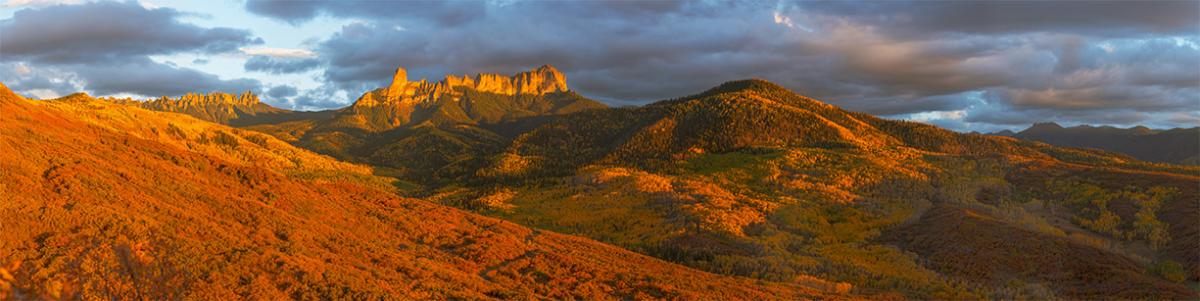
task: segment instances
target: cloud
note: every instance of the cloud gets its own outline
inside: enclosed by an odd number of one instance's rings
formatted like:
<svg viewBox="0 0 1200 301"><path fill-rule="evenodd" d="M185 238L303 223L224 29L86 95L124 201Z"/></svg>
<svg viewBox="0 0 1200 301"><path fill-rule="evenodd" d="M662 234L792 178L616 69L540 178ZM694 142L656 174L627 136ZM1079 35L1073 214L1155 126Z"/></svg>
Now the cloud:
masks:
<svg viewBox="0 0 1200 301"><path fill-rule="evenodd" d="M898 35L924 35L951 32L974 34L1003 34L1041 32L1069 33L1111 37L1132 35L1137 36L1160 34L1196 34L1198 29L1196 23L1200 18L1200 2L1191 1L882 1L859 3L831 2L805 2L797 4L798 9L815 14L833 15L860 23L873 24Z"/></svg>
<svg viewBox="0 0 1200 301"><path fill-rule="evenodd" d="M77 5L58 5L39 8L23 9L14 13L12 18L0 24L0 53L4 53L5 60L24 59L41 63L59 63L92 62L130 56L164 54L181 52L219 53L234 50L239 46L261 43L261 39L252 37L247 30L228 28L204 28L178 21L182 13L168 8L148 9L134 2L94 2Z"/></svg>
<svg viewBox="0 0 1200 301"><path fill-rule="evenodd" d="M277 74L300 73L315 69L321 64L320 60L313 58L278 58L262 56L257 56L249 59L243 65L244 70L249 71L256 71Z"/></svg>
<svg viewBox="0 0 1200 301"><path fill-rule="evenodd" d="M408 18L441 25L457 24L468 22L484 13L485 2L479 1L368 1L346 2L313 0L309 1L285 1L251 0L246 2L245 8L250 12L284 21L293 24L302 23L322 15L334 17L380 19Z"/></svg>
<svg viewBox="0 0 1200 301"><path fill-rule="evenodd" d="M168 8L150 8L135 2L88 2L75 5L57 5L27 8L16 11L10 19L0 20L0 62L17 64L32 71L21 72L14 78L4 78L17 90L41 90L47 93L63 94L86 90L98 95L129 94L147 96L176 95L197 91L232 91L259 90L260 81L252 79L222 79L216 75L152 60L150 56L190 53L215 54L235 51L240 47L262 43L261 39L252 36L248 30L222 27L206 28L179 21L188 14Z"/></svg>
<svg viewBox="0 0 1200 301"><path fill-rule="evenodd" d="M201 81L208 87L239 88L254 82L197 75L190 69L156 63L147 56L184 52L216 53L237 52L250 56L242 68L259 76L312 72L318 74L321 87L296 90L287 103L294 108L331 108L343 106L366 91L387 85L396 66L407 67L411 79L438 79L447 74L499 73L510 74L548 63L566 72L570 86L581 94L617 105L638 104L696 93L725 81L755 77L767 79L806 95L856 111L929 122L958 129L1013 127L1044 120L1140 123L1183 126L1200 114L1200 13L1200 2L1080 2L944 1L826 2L615 1L562 2L546 1L362 2L249 0L244 7L252 13L296 25L321 17L350 21L333 34L312 43L309 49L266 48L245 29L203 28L177 21L182 13L169 9L149 9L130 2L57 6L23 10L1 24L0 48L7 63L24 62L32 71L21 80L47 91L65 88L61 82L35 80L62 71L70 84L106 83L107 90L130 90L137 85L120 85L94 72L73 71L81 63L117 66L144 66L158 74ZM178 37L161 37L158 31L140 30L161 27ZM135 22L97 22L114 16Z"/></svg>
<svg viewBox="0 0 1200 301"><path fill-rule="evenodd" d="M74 79L74 75L53 70L33 67L21 62L13 63L0 62L0 81L11 88L17 93L43 99L62 96L78 91L79 87Z"/></svg>
<svg viewBox="0 0 1200 301"><path fill-rule="evenodd" d="M318 110L341 107L346 105L345 99L352 96L331 85L326 84L313 89L309 89L299 93L295 97L291 98L291 102L287 106L295 110ZM357 97L357 94L352 97Z"/></svg>
<svg viewBox="0 0 1200 301"><path fill-rule="evenodd" d="M240 48L239 50L244 54L254 56L261 56L281 58L307 58L314 57L315 53L309 50L303 49L283 48L261 47L255 47L251 48Z"/></svg>
<svg viewBox="0 0 1200 301"><path fill-rule="evenodd" d="M65 72L73 72L79 77L83 87L99 95L106 95L127 93L148 96L175 96L191 92L223 92L258 91L262 84L256 79L242 79L224 80L215 75L191 69L167 65L147 59L131 59L123 62L104 64L82 64L59 67Z"/></svg>
<svg viewBox="0 0 1200 301"><path fill-rule="evenodd" d="M21 7L25 7L46 6L64 4L77 4L83 2L82 0L8 0L3 3L0 7L8 8Z"/></svg>
<svg viewBox="0 0 1200 301"><path fill-rule="evenodd" d="M997 2L980 5L1010 12L1009 16L1038 15L1026 21L1001 17L971 24L955 14L986 15L980 8L952 3L860 4L806 2L799 5L772 5L763 3L655 2L656 10L638 9L628 2L517 2L490 6L468 22L430 26L428 20L406 17L376 18L374 14L353 14L347 9L336 14L363 19L348 25L316 46L326 66L321 75L331 87L352 96L386 85L395 66L407 67L411 78L437 79L446 74L489 72L507 74L543 64L553 64L566 72L570 86L585 95L616 104L639 104L698 92L725 81L753 77L765 78L802 93L853 110L908 119L925 118L928 122L959 128L984 128L1034 122L1056 117L1113 121L1157 117L1158 112L1198 110L1194 101L1200 76L1200 55L1194 35L1172 35L1196 30L1181 23L1190 13L1157 14L1167 10L1184 9L1193 4L1153 4L1148 6L1104 4L1056 19L1031 10L1048 8L1041 4ZM1014 29L998 28L997 24L1016 24ZM1025 118L1004 112L1029 112ZM1057 116L1045 112L1075 111ZM1081 6L1068 2L1054 7ZM318 14L335 14L320 7Z"/></svg>
<svg viewBox="0 0 1200 301"><path fill-rule="evenodd" d="M285 98L293 96L297 96L298 92L296 88L289 85L279 85L271 88L272 89L267 90L266 95L272 98Z"/></svg>

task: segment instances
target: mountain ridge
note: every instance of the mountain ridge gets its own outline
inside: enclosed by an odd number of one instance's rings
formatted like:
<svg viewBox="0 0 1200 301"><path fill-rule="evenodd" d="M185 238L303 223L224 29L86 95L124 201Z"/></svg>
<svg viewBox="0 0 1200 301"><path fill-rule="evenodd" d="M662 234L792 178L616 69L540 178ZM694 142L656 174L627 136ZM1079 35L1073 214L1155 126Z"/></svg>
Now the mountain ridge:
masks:
<svg viewBox="0 0 1200 301"><path fill-rule="evenodd" d="M1200 127L1164 129L1153 129L1143 126L1136 126L1128 128L1120 128L1109 126L1080 125L1071 127L1064 127L1052 122L1037 123L1024 130L1018 132L996 133L995 134L1042 142L1062 146L1100 149L1129 155L1139 159L1154 162L1200 165Z"/></svg>
<svg viewBox="0 0 1200 301"><path fill-rule="evenodd" d="M273 107L260 101L257 95L249 91L236 95L220 92L212 92L207 94L193 93L188 93L176 98L170 98L165 96L155 99L142 102L138 106L151 110L181 113L191 115L201 119L224 124L235 122L244 119L251 119L258 115L276 115L289 113L292 111Z"/></svg>

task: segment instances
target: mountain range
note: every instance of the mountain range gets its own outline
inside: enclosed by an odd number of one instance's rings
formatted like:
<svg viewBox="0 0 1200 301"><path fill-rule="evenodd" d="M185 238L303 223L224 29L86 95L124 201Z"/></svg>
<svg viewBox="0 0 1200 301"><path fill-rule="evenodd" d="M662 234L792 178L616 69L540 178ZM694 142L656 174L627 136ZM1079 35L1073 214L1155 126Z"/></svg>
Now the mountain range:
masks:
<svg viewBox="0 0 1200 301"><path fill-rule="evenodd" d="M1060 146L1100 149L1129 155L1141 160L1156 162L1195 165L1200 164L1200 127L1158 130L1140 126L1125 129L1108 126L1097 127L1085 125L1066 127L1051 123L1039 123L1019 132L1000 132L995 134L1043 142Z"/></svg>
<svg viewBox="0 0 1200 301"><path fill-rule="evenodd" d="M437 82L409 81L404 69L398 69L389 86L366 92L350 107L322 112L297 112L267 107L252 95L208 94L144 102L74 96L36 102L4 91L0 144L2 192L18 198L0 214L23 230L4 234L0 258L17 258L5 268L2 288L28 296L128 296L220 298L487 298L746 299L1195 299L1200 266L1200 167L1150 162L1102 150L1065 147L1004 136L957 133L923 123L890 120L839 108L759 79L733 81L690 95L636 107L611 108L571 91L564 75L553 67L543 66L513 75L448 76Z"/></svg>

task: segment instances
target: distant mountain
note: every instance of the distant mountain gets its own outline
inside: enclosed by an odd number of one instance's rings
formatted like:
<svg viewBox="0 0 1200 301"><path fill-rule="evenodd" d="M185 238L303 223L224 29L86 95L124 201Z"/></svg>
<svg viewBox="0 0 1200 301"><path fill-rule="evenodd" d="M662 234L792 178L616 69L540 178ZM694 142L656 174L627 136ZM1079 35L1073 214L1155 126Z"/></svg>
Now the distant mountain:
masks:
<svg viewBox="0 0 1200 301"><path fill-rule="evenodd" d="M289 299L639 299L802 299L855 298L844 292L836 295L817 286L827 283L813 277L804 284L768 283L705 273L585 239L525 227L418 200L395 196L388 180L371 175L371 168L339 162L292 146L267 135L180 116L97 100L81 94L50 101L27 101L0 85L0 210L0 299L274 300Z"/></svg>
<svg viewBox="0 0 1200 301"><path fill-rule="evenodd" d="M263 114L281 114L289 111L270 106L259 101L258 96L248 91L238 95L217 92L206 94L189 93L177 98L169 98L165 96L160 98L143 102L138 105L144 108L158 111L182 113L204 120L225 124Z"/></svg>
<svg viewBox="0 0 1200 301"><path fill-rule="evenodd" d="M1060 146L1100 149L1129 155L1144 161L1195 165L1200 164L1200 127L1157 130L1141 126L1123 129L1109 126L1098 127L1086 125L1071 127L1063 127L1055 123L1038 123L1025 130L1015 133L996 133L1002 135L1043 142Z"/></svg>

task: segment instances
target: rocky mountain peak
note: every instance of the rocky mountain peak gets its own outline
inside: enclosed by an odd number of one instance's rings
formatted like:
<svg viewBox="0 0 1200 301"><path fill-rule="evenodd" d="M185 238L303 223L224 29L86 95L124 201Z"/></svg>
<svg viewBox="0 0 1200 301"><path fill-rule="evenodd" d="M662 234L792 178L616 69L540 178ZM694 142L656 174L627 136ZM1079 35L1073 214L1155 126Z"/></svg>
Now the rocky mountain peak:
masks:
<svg viewBox="0 0 1200 301"><path fill-rule="evenodd" d="M1028 130L1056 130L1063 129L1062 126L1054 122L1040 122L1032 125Z"/></svg>
<svg viewBox="0 0 1200 301"><path fill-rule="evenodd" d="M521 94L541 94L564 91L568 90L566 82L565 76L555 68L549 65L543 65L531 71L519 73L513 77L516 93Z"/></svg>
<svg viewBox="0 0 1200 301"><path fill-rule="evenodd" d="M401 67L398 67L393 76L392 82L383 95L388 99L395 99L411 97L419 86L424 83L424 80L417 82L409 82L407 78L407 73L405 69Z"/></svg>

